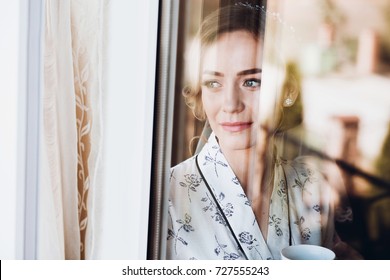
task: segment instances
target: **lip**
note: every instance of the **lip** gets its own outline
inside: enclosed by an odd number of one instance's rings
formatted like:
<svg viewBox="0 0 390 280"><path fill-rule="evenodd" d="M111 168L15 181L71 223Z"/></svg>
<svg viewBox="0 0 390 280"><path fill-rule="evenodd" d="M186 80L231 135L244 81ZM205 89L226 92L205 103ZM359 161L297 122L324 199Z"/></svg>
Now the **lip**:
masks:
<svg viewBox="0 0 390 280"><path fill-rule="evenodd" d="M225 131L232 132L240 132L249 128L252 126L253 122L222 122L224 123L220 123L220 124Z"/></svg>

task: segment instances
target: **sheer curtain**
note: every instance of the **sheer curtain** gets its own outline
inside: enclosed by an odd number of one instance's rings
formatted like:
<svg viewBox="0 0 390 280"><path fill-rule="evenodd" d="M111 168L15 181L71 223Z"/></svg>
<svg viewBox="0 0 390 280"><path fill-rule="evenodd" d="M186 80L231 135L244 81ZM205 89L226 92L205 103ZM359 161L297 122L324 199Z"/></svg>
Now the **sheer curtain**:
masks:
<svg viewBox="0 0 390 280"><path fill-rule="evenodd" d="M103 43L106 21L106 8L108 0L45 0L46 17L45 22L44 76L44 90L42 103L43 121L41 148L41 165L38 216L38 259L89 259L93 254L93 244L98 240L100 230L98 215L100 211L99 194L101 190L102 124L102 91L103 86L102 75L104 58Z"/></svg>

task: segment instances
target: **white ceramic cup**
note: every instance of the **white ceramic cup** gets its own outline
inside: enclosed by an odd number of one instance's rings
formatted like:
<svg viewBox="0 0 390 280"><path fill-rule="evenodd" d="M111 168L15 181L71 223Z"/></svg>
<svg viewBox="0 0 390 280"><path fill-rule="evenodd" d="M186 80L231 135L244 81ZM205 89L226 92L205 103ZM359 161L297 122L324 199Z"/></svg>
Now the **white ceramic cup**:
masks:
<svg viewBox="0 0 390 280"><path fill-rule="evenodd" d="M282 260L335 260L335 253L331 250L327 248L321 246L305 244L295 245L289 246L281 250L281 256Z"/></svg>

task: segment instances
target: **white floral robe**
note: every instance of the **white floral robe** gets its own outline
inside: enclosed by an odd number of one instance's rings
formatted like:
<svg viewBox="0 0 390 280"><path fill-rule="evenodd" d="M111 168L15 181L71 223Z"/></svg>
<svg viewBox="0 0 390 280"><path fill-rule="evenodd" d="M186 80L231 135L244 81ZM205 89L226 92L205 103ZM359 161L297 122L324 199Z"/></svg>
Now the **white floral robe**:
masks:
<svg viewBox="0 0 390 280"><path fill-rule="evenodd" d="M276 164L275 178L269 213L268 235L265 242L251 206L240 184L221 151L213 133L206 144L198 155L191 158L172 168L170 182L169 213L167 245L167 259L281 259L279 251L290 244L313 244L331 247L334 233L331 188L320 174L303 157L290 162L278 160Z"/></svg>

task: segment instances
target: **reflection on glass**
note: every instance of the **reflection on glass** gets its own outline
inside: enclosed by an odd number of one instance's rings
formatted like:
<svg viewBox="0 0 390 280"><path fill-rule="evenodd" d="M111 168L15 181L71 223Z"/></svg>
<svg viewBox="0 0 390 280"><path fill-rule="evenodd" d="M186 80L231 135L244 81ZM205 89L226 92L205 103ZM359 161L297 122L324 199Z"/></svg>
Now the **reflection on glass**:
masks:
<svg viewBox="0 0 390 280"><path fill-rule="evenodd" d="M281 259L281 249L293 244L311 244L324 246L334 251L338 259L389 258L384 248L389 248L390 219L383 211L389 208L389 179L386 174L386 164L389 160L389 139L388 132L390 96L384 91L389 82L385 48L380 50L380 35L375 28L356 27L354 18L358 10L348 10L338 1L278 1L260 1L207 1L209 6L201 6L198 1L181 1L181 19L188 18L185 11L192 10L198 15L183 23L179 39L179 49L186 55L178 59L179 72L185 73L177 79L178 98L175 104L175 124L170 185L167 259ZM309 7L314 15L300 17L298 12ZM350 20L353 29L336 28ZM198 33L193 31L204 14ZM192 110L185 110L185 103ZM384 21L377 26L385 27ZM380 12L379 3L376 12Z"/></svg>

